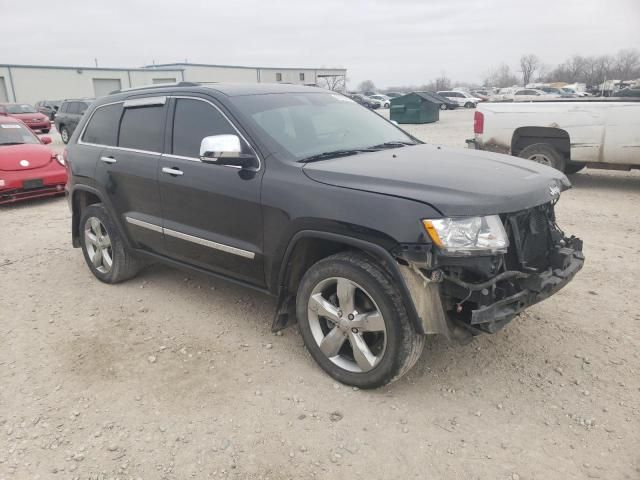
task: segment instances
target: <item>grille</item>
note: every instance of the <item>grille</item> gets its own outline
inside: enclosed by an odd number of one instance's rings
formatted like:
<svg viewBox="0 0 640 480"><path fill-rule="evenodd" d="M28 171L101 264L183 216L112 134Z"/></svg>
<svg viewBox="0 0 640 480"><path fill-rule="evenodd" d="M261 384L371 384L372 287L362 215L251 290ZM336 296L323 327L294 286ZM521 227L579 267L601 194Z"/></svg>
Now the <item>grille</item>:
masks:
<svg viewBox="0 0 640 480"><path fill-rule="evenodd" d="M551 231L554 227L554 218L553 207L550 203L507 215L505 221L505 227L508 233L511 246L507 260L509 268L528 272L545 270L549 265L548 255L553 246Z"/></svg>

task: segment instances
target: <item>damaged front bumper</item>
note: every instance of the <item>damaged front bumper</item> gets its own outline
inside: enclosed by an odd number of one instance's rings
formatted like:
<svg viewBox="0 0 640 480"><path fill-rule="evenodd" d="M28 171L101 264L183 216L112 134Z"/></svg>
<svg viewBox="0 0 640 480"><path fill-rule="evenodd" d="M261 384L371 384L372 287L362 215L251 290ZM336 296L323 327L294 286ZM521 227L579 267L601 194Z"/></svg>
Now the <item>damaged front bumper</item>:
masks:
<svg viewBox="0 0 640 480"><path fill-rule="evenodd" d="M584 264L585 259L582 250L582 240L573 237L567 238L549 254L549 267L537 272L528 272L517 270L508 270L480 282L465 282L447 272L447 268L427 270L411 262L401 266L401 271L411 295L425 334L442 334L449 338L456 338L460 340L482 333L495 333L526 308L548 298L569 283Z"/></svg>

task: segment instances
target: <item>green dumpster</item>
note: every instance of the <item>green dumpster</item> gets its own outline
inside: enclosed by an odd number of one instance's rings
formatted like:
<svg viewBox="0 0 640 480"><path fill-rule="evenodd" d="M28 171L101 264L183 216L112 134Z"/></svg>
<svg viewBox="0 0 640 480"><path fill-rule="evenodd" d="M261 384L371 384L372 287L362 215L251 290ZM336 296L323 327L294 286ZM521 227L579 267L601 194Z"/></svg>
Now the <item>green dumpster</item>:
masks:
<svg viewBox="0 0 640 480"><path fill-rule="evenodd" d="M443 102L433 95L428 92L412 92L405 95L391 99L390 106L390 119L400 124L415 124L432 123L439 120L440 107Z"/></svg>

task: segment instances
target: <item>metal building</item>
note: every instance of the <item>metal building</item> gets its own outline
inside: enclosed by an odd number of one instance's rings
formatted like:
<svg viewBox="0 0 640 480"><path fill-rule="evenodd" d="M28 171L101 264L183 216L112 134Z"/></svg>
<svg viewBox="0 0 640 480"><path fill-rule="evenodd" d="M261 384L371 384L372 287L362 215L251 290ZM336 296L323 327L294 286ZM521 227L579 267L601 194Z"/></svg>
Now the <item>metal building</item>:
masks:
<svg viewBox="0 0 640 480"><path fill-rule="evenodd" d="M185 81L205 83L222 82L240 83L275 82L325 86L328 84L344 86L346 79L346 69L307 68L272 68L185 63L174 64L151 65L140 68L110 68L22 65L0 64L0 103L7 102L35 103L40 100L59 100L67 98L92 98L102 96L114 90L136 87L149 84L166 83Z"/></svg>

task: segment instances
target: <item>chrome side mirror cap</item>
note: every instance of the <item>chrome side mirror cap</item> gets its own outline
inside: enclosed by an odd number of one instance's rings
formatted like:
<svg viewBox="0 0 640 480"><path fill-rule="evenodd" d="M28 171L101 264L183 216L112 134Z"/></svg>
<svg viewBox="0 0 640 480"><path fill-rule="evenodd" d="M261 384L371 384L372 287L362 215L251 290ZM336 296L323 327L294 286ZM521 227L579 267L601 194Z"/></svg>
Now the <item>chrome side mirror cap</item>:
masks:
<svg viewBox="0 0 640 480"><path fill-rule="evenodd" d="M201 142L200 151L200 159L204 162L212 162L217 163L220 158L238 158L242 152L241 142L238 136L230 134L224 134L205 137Z"/></svg>
<svg viewBox="0 0 640 480"><path fill-rule="evenodd" d="M200 154L200 160L205 163L210 163L220 165L230 166L243 169L246 168L258 168L258 162L256 156L252 153L242 153L242 145L240 139L237 135L229 134L216 135L206 137L201 141Z"/></svg>

